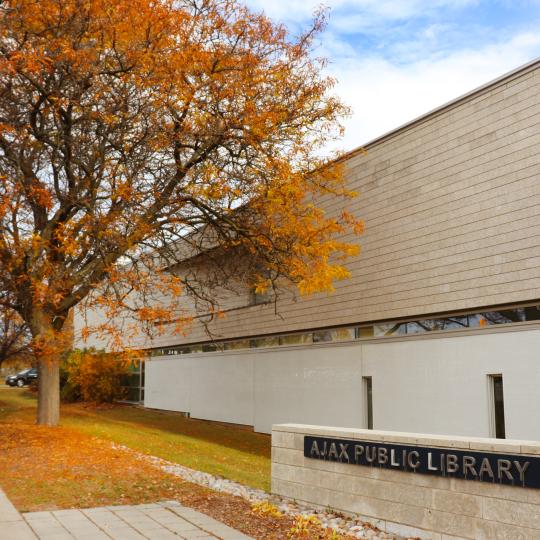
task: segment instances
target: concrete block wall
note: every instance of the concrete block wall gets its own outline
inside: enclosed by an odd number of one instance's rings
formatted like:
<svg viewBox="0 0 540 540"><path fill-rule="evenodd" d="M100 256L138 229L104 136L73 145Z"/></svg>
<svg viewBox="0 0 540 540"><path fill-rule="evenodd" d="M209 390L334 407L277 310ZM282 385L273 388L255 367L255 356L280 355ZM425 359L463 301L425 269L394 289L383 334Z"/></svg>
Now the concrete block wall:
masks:
<svg viewBox="0 0 540 540"><path fill-rule="evenodd" d="M536 442L442 436L357 429L334 428L296 424L273 425L272 436L272 493L351 514L357 515L389 532L431 540L486 539L540 539L540 490L452 478L447 478L380 468L346 464L305 458L303 452L305 435L465 450L536 456L540 455L540 443Z"/></svg>

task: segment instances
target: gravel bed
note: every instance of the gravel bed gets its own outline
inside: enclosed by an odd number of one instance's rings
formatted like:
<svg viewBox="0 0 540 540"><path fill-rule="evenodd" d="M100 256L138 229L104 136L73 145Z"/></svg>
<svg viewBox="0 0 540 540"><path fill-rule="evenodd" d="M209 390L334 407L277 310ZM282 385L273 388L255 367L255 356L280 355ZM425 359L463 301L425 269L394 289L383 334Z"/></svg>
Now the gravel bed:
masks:
<svg viewBox="0 0 540 540"><path fill-rule="evenodd" d="M314 515L318 518L324 528L334 528L338 533L347 534L360 539L368 538L378 540L402 540L402 537L381 531L372 525L358 518L351 518L335 512L317 509L308 504L269 494L264 491L250 488L242 484L220 477L196 470L153 456L142 454L122 445L113 444L114 449L130 453L137 459L148 462L166 472L183 479L183 480L221 492L240 497L252 503L267 501L275 506L284 514L295 517L301 515L305 516Z"/></svg>

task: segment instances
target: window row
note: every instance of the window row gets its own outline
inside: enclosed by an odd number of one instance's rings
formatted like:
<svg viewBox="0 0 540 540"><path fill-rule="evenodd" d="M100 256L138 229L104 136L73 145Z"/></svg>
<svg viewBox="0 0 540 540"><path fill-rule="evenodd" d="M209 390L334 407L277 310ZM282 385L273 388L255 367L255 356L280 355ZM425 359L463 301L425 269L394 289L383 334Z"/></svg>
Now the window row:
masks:
<svg viewBox="0 0 540 540"><path fill-rule="evenodd" d="M520 323L530 321L540 320L540 306L528 306L516 308L461 315L416 320L401 322L386 322L368 325L346 327L341 328L254 338L248 339L234 340L152 349L150 352L152 356L156 356L245 349L254 348L287 346L329 342L338 342L376 338L417 335L434 331L452 331L470 328L483 328L501 324Z"/></svg>

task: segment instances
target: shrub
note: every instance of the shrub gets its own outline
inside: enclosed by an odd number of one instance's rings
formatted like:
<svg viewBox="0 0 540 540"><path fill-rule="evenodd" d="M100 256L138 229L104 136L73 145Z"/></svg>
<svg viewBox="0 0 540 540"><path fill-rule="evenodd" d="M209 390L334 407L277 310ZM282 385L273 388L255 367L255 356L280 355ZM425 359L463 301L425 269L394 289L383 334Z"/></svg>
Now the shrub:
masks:
<svg viewBox="0 0 540 540"><path fill-rule="evenodd" d="M64 401L86 401L98 403L110 403L124 397L126 389L121 387L121 380L128 372L130 358L129 354L115 354L93 349L73 350L63 362L61 378L61 396Z"/></svg>

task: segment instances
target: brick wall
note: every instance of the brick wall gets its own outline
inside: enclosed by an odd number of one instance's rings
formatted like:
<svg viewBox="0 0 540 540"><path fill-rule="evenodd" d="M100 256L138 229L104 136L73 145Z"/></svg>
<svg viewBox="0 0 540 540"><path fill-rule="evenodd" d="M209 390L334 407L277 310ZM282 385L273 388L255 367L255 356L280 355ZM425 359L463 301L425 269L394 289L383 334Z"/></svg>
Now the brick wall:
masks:
<svg viewBox="0 0 540 540"><path fill-rule="evenodd" d="M417 434L285 424L272 426L272 492L279 495L360 516L385 530L399 534L437 540L478 539L540 539L540 490L405 472L401 471L316 460L304 457L304 435L447 448L451 449L535 456L540 455L540 443L534 442L421 435Z"/></svg>

